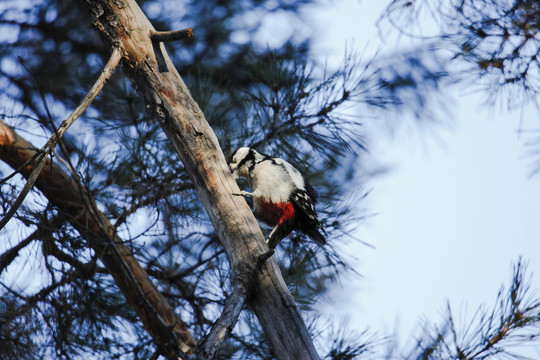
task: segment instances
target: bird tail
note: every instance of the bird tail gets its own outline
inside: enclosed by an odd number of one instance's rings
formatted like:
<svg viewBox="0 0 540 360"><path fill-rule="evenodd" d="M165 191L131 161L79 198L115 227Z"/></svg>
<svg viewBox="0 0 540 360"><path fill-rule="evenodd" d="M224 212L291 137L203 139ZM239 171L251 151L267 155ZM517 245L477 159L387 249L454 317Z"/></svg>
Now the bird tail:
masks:
<svg viewBox="0 0 540 360"><path fill-rule="evenodd" d="M326 244L326 240L324 236L319 232L318 228L313 227L306 229L302 231L307 235L315 242L319 245L322 246ZM327 235L323 228L319 228Z"/></svg>

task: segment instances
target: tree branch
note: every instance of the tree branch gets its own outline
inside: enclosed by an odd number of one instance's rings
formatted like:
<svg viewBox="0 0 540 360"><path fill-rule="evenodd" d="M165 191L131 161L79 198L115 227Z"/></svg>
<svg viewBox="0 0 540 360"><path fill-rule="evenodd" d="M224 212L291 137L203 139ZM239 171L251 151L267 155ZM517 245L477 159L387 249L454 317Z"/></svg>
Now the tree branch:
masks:
<svg viewBox="0 0 540 360"><path fill-rule="evenodd" d="M153 31L155 30L150 31L150 37L153 42L160 42L180 40L186 39L194 36L193 28L188 28L180 30L172 31Z"/></svg>
<svg viewBox="0 0 540 360"><path fill-rule="evenodd" d="M28 245L37 238L39 232L39 228L16 245L11 248L7 250L2 254L0 256L0 275L9 265L18 255L20 250Z"/></svg>
<svg viewBox="0 0 540 360"><path fill-rule="evenodd" d="M126 298L133 307L161 353L169 359L177 359L179 355L190 351L196 344L185 324L175 313L164 297L156 288L145 271L122 239L117 236L115 228L104 214L100 212L81 184L76 182L55 163L46 157L45 164L49 170L40 172L35 184L40 190L66 217L71 224L88 242L105 265ZM0 120L0 158L15 169L35 155L35 147L21 137ZM20 171L27 178L35 166L35 161Z"/></svg>
<svg viewBox="0 0 540 360"><path fill-rule="evenodd" d="M13 203L8 211L0 221L0 231L8 223L15 214L23 202L29 192L34 185L41 171L45 164L45 160L47 152L43 153L39 153L37 157L36 163L28 177L25 185L19 194L17 198Z"/></svg>
<svg viewBox="0 0 540 360"><path fill-rule="evenodd" d="M65 217L61 215L57 215L51 220L46 219L42 219L37 225L36 223L37 229L28 236L18 244L10 249L6 250L0 257L0 274L6 269L13 260L17 257L20 250L30 244L32 241L37 240L45 234L58 227L62 225L66 221ZM0 131L2 131L2 127L0 125Z"/></svg>
<svg viewBox="0 0 540 360"><path fill-rule="evenodd" d="M121 54L119 48L114 48L109 60L95 83L81 103L60 126L47 142L42 148L32 171L28 177L25 185L16 200L12 205L7 213L0 221L0 230L6 225L16 212L33 186L45 164L45 159L47 155L53 151L56 145L68 129L82 114L88 107L99 93L116 68L119 63L121 58Z"/></svg>
<svg viewBox="0 0 540 360"><path fill-rule="evenodd" d="M242 281L236 281L234 286L233 291L227 300L220 316L203 342L197 352L197 360L213 360L222 343L226 337L232 330L238 321L241 312L246 302L248 294L248 290Z"/></svg>
<svg viewBox="0 0 540 360"><path fill-rule="evenodd" d="M254 268L251 263L243 263L235 268L233 291L227 300L220 316L216 321L202 344L197 348L197 360L213 360L216 354L226 337L231 332L238 321L240 314L250 295L256 287L256 282L260 272L264 264L274 253L275 248L281 239L275 240L270 237L268 242L269 250L258 257Z"/></svg>

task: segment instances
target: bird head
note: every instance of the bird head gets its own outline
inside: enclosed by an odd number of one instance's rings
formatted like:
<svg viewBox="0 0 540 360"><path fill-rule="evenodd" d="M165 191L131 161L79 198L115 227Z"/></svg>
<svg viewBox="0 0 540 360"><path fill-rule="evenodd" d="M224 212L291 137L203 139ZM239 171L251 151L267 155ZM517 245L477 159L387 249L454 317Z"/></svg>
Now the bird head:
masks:
<svg viewBox="0 0 540 360"><path fill-rule="evenodd" d="M255 150L251 148L247 147L241 147L234 152L231 158L229 165L231 171L234 178L236 179L239 177L247 177L249 172L250 167L253 165L257 157L261 155Z"/></svg>

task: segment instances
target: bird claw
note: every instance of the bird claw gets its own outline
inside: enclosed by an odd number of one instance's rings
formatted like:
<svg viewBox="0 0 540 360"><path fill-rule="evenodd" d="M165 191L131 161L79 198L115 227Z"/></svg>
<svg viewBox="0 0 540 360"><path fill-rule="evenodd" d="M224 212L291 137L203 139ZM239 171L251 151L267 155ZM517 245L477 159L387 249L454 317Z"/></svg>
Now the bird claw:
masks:
<svg viewBox="0 0 540 360"><path fill-rule="evenodd" d="M237 196L253 196L253 194L245 191L241 191L240 193L232 193L232 195Z"/></svg>
<svg viewBox="0 0 540 360"><path fill-rule="evenodd" d="M275 253L274 249L271 249L266 252L260 255L259 254L258 260L259 264L261 264L265 262L267 260Z"/></svg>

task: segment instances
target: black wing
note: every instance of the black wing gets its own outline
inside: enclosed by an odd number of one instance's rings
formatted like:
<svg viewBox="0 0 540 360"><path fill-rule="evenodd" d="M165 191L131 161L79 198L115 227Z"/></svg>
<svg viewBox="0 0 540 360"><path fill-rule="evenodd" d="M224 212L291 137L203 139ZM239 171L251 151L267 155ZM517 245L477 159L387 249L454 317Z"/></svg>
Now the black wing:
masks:
<svg viewBox="0 0 540 360"><path fill-rule="evenodd" d="M327 235L319 221L314 206L314 199L312 195L306 191L302 190L296 190L291 196L291 200L298 211L297 216L297 220L299 225L299 229L320 245L324 245L326 241L323 235L319 232L319 228L326 235Z"/></svg>

